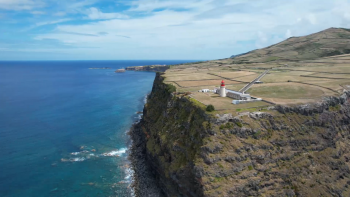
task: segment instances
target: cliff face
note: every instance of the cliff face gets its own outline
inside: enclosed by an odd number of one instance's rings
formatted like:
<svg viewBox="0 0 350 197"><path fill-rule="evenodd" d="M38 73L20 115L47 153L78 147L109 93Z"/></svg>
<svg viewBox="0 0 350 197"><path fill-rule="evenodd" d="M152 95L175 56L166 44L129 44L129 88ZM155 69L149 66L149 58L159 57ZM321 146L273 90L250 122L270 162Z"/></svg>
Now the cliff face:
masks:
<svg viewBox="0 0 350 197"><path fill-rule="evenodd" d="M149 170L151 170L158 184L167 196L177 196L181 195L188 196L202 196L203 192L199 178L199 174L196 174L195 162L199 157L199 150L203 143L203 139L208 135L205 127L207 118L205 113L202 108L198 106L188 98L173 94L173 87L163 83L163 79L161 75L157 74L152 91L145 106L143 118L140 123L135 126L132 133L133 140L137 142L139 147L143 145L144 154ZM144 179L142 175L138 179ZM139 191L141 197L143 192Z"/></svg>
<svg viewBox="0 0 350 197"><path fill-rule="evenodd" d="M163 66L155 65L153 66L140 66L128 67L127 66L125 70L134 71L140 71L157 72L165 72L168 68L169 70L170 66Z"/></svg>
<svg viewBox="0 0 350 197"><path fill-rule="evenodd" d="M235 117L230 114L212 116L205 113L202 106L187 96L173 93L173 87L164 83L161 75L157 74L152 92L144 109L143 119L134 128L131 133L134 143L132 155L144 160L134 159L140 163L134 166L136 173L136 193L140 196L147 196L144 189L156 186L160 188L165 196L318 196L350 196L350 139L350 92L345 93L339 98L330 98L321 103L306 106L288 107L278 106L273 109L250 113L243 113ZM139 174L141 170L149 172L152 180Z"/></svg>

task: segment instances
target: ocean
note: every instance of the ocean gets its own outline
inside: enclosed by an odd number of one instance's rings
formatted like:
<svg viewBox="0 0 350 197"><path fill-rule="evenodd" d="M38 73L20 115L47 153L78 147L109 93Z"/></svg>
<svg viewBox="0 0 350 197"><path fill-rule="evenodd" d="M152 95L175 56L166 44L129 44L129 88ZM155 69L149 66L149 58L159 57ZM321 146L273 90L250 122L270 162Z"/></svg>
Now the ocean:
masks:
<svg viewBox="0 0 350 197"><path fill-rule="evenodd" d="M37 197L58 196L86 197L109 196L132 196L130 187L131 173L127 156L127 151L130 141L127 132L132 124L140 118L136 111L142 111L146 95L151 91L155 73L128 71L124 73L114 73L116 69L128 66L134 66L158 64L177 64L193 61L32 61L22 62L0 62L0 197L33 196ZM110 67L113 69L88 69L93 67Z"/></svg>

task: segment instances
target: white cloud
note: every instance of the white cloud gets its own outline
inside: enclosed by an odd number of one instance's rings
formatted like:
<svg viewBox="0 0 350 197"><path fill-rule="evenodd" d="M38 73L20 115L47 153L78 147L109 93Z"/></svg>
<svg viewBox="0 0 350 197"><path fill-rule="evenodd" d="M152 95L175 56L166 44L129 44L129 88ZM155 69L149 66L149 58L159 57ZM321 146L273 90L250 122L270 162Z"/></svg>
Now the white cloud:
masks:
<svg viewBox="0 0 350 197"><path fill-rule="evenodd" d="M102 12L98 9L94 7L88 9L87 14L88 12L88 18L93 20L106 19L112 19L121 18L119 19L126 18L130 18L127 15L119 13L104 13Z"/></svg>
<svg viewBox="0 0 350 197"><path fill-rule="evenodd" d="M201 9L207 4L213 1L211 0L188 0L184 1L168 0L136 0L134 1L129 1L131 2L127 3L133 7L129 10L132 11L151 11L159 9L177 9L175 8L184 9L188 9L192 8Z"/></svg>
<svg viewBox="0 0 350 197"><path fill-rule="evenodd" d="M73 20L69 18L64 18L62 19L47 21L39 22L33 25L28 28L27 28L22 31L28 31L38 27L49 25L52 25L61 23Z"/></svg>
<svg viewBox="0 0 350 197"><path fill-rule="evenodd" d="M258 38L256 42L256 47L259 48L263 48L268 42L269 41L266 34L260 31L258 33Z"/></svg>
<svg viewBox="0 0 350 197"><path fill-rule="evenodd" d="M71 20L73 19L68 18L64 18L62 19L50 21L48 21L37 23L35 25L36 27L55 24L66 22Z"/></svg>
<svg viewBox="0 0 350 197"><path fill-rule="evenodd" d="M272 0L253 0L249 1L243 0L189 0L185 1L173 0L134 0L127 3L131 8L119 13L103 13L96 6L86 10L82 6L91 6L94 1L85 1L81 3L72 3L72 10L66 9L63 13L75 12L85 14L89 20L85 20L83 24L68 25L59 23L65 22L65 19L38 23L36 25L58 24L54 31L34 36L37 41L49 39L56 40L66 45L76 47L69 52L74 55L84 54L93 59L211 59L227 57L254 49L268 46L291 36L301 36L316 32L331 27L350 27L350 19L349 15L350 5L349 1L303 0L288 1ZM104 21L94 21L101 19Z"/></svg>
<svg viewBox="0 0 350 197"><path fill-rule="evenodd" d="M30 13L34 15L43 15L47 13L43 11L42 11L31 11Z"/></svg>
<svg viewBox="0 0 350 197"><path fill-rule="evenodd" d="M285 38L289 38L293 36L291 31L292 30L288 29L285 35Z"/></svg>
<svg viewBox="0 0 350 197"><path fill-rule="evenodd" d="M315 15L313 14L309 14L307 17L307 18L312 25L315 25L317 23L317 19Z"/></svg>
<svg viewBox="0 0 350 197"><path fill-rule="evenodd" d="M60 16L61 17L66 15L66 12L64 12L60 11L62 12L57 12L52 15L56 16Z"/></svg>
<svg viewBox="0 0 350 197"><path fill-rule="evenodd" d="M0 9L11 10L31 10L35 8L42 7L45 5L42 1L38 0L0 0Z"/></svg>

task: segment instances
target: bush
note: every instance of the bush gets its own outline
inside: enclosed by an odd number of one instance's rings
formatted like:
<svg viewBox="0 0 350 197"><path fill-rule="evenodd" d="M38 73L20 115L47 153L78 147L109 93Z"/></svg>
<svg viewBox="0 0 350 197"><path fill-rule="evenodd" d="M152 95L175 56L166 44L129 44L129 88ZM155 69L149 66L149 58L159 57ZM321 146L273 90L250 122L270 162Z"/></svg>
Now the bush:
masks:
<svg viewBox="0 0 350 197"><path fill-rule="evenodd" d="M242 123L240 122L235 122L235 124L239 127L243 127Z"/></svg>
<svg viewBox="0 0 350 197"><path fill-rule="evenodd" d="M261 131L256 132L254 135L253 135L256 140L261 134Z"/></svg>
<svg viewBox="0 0 350 197"><path fill-rule="evenodd" d="M344 49L343 52L345 54L350 54L350 49Z"/></svg>
<svg viewBox="0 0 350 197"><path fill-rule="evenodd" d="M210 104L210 105L207 106L206 111L211 112L215 110L214 106Z"/></svg>
<svg viewBox="0 0 350 197"><path fill-rule="evenodd" d="M176 91L176 87L175 86L171 84L167 84L167 87L166 88L169 93L177 92Z"/></svg>

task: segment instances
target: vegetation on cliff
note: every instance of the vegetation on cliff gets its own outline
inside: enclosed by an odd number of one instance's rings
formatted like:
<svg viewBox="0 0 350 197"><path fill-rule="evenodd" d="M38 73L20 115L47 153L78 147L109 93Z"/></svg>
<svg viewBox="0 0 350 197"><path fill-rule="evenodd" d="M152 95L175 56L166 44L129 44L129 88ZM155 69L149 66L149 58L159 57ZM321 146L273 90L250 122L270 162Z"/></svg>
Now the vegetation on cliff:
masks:
<svg viewBox="0 0 350 197"><path fill-rule="evenodd" d="M278 106L273 110L269 110L262 112L248 112L235 117L228 114L219 116L214 127L214 134L206 139L201 151L203 162L197 166L201 173L204 190L204 196L334 196L349 196L350 171L349 167L350 127L350 91L339 98L334 97L321 103L314 105L291 107Z"/></svg>
<svg viewBox="0 0 350 197"><path fill-rule="evenodd" d="M199 156L198 152L202 144L202 140L206 134L204 125L206 117L203 109L192 103L188 96L174 94L174 86L168 84L164 84L162 76L158 73L155 80L152 92L149 97L147 104L144 109L144 117L140 125L147 138L146 147L148 160L156 174L160 184L169 196L176 195L180 193L185 194L189 196L202 194L201 188L194 170L195 162Z"/></svg>
<svg viewBox="0 0 350 197"><path fill-rule="evenodd" d="M147 165L155 178L157 184L166 196L204 196L208 197L225 196L350 196L350 125L350 85L348 56L337 56L305 62L299 59L311 57L309 51L314 51L317 57L325 53L305 47L315 42L314 47L319 43L329 46L329 39L348 41L347 30L331 29L303 38L293 38L265 49L276 51L255 57L258 50L235 58L174 66L164 74L157 73L152 91L145 106L143 118L131 135L138 136L136 146L141 148ZM198 89L218 84L223 78L231 82L226 85L238 90L267 67L272 69L264 84L254 86L251 92L267 100L250 104L232 105L230 99L210 94L198 93ZM284 55L289 47L286 43L292 43L291 49L295 49L296 44L301 47L305 45L304 50L297 51L297 60L287 60L277 52L278 47L285 47ZM347 48L340 48L333 42L333 47L345 53ZM248 58L246 62L237 64L235 60ZM212 104L216 111L206 110ZM306 39L305 43L297 40Z"/></svg>
<svg viewBox="0 0 350 197"><path fill-rule="evenodd" d="M169 196L273 196L290 196L339 195L348 196L350 191L348 187L350 180L349 158L350 134L350 93L346 92L340 98L332 97L321 103L292 107L277 106L261 112L247 112L235 117L230 114L217 115L216 117L206 114L204 110L191 102L187 96L176 94L169 90L169 86L164 83L161 75L157 74L152 92L145 107L143 120L138 125L144 136L145 149L147 160L162 190Z"/></svg>

